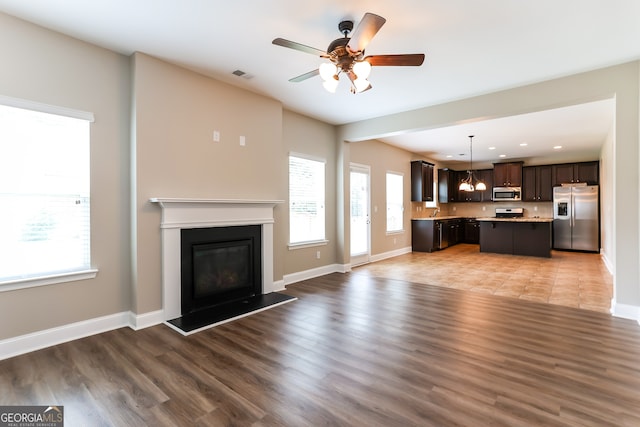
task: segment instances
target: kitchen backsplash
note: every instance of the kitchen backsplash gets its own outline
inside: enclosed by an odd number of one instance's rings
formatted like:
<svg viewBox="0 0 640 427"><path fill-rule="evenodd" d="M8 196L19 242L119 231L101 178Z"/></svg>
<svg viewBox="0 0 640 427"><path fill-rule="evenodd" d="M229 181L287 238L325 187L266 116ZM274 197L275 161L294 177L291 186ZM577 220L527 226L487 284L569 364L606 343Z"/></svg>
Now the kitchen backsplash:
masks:
<svg viewBox="0 0 640 427"><path fill-rule="evenodd" d="M468 217L491 217L495 216L495 208L524 208L524 217L532 217L553 218L553 202L490 202L488 203L454 203L440 204L437 216L448 216L450 215ZM412 218L422 218L431 216L435 210L434 208L425 208L424 203L416 202L411 202L412 208Z"/></svg>

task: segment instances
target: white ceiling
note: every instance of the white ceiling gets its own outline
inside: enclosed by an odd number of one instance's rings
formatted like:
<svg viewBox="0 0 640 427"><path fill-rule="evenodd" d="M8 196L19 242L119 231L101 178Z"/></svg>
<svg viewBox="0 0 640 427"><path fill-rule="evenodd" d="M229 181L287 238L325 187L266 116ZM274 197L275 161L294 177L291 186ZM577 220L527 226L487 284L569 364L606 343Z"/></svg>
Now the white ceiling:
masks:
<svg viewBox="0 0 640 427"><path fill-rule="evenodd" d="M313 2L286 0L134 0L0 0L0 11L127 55L139 51L189 68L223 81L279 100L287 108L332 124L342 124L456 100L640 59L640 0L547 0L525 1L503 0L351 0L320 0ZM546 157L550 145L563 145L565 154L577 149L583 153L598 149L612 124L613 102L605 102L470 124L387 138L386 142L400 145L416 152L430 153L434 159L448 161L446 154L457 156L468 151L468 135L474 134L474 159L498 162L497 154L506 154L505 159L521 157ZM426 61L421 67L374 67L370 79L374 89L357 95L350 95L347 82L341 82L336 95L325 92L318 77L291 84L287 79L317 68L323 60L312 55L274 45L271 40L280 37L325 50L332 40L340 37L337 26L341 20L352 19L358 22L366 11L386 17L387 22L369 44L366 54L426 53ZM232 72L238 69L254 76L250 79L233 76ZM519 147L520 142L529 142L528 147ZM488 146L498 147L489 153Z"/></svg>

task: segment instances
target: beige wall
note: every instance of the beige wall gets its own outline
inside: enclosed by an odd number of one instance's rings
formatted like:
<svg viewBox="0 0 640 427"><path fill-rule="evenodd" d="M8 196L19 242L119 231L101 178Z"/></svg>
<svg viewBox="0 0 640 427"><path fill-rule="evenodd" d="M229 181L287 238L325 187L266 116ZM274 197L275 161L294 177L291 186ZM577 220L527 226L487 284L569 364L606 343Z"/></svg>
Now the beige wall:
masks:
<svg viewBox="0 0 640 427"><path fill-rule="evenodd" d="M134 312L140 314L158 310L162 307L161 270L160 207L149 202L151 197L284 200L286 196L286 151L283 145L282 125L283 121L281 104L274 100L242 90L139 53L133 56L133 94L135 102L134 121L135 129L132 140L134 156L132 190L134 194L133 219L134 260L135 270L133 285L135 296L132 306ZM283 257L275 254L274 274L277 280L283 273ZM278 220L274 226L274 235L281 238L283 222ZM276 206L277 217L281 219L286 205ZM213 130L220 131L221 142L213 142ZM240 136L246 136L246 146L240 146Z"/></svg>
<svg viewBox="0 0 640 427"><path fill-rule="evenodd" d="M405 248L411 246L411 189L410 185L411 175L410 163L412 159L412 154L404 150L388 145L376 140L371 140L351 144L350 151L350 162L370 166L370 188L371 198L370 202L371 234L371 255L375 256ZM404 192L403 197L405 209L403 219L403 233L386 234L386 172L393 172L402 174L404 178Z"/></svg>
<svg viewBox="0 0 640 427"><path fill-rule="evenodd" d="M95 121L91 126L91 217L92 263L99 271L95 279L64 283L0 293L0 311L3 320L0 329L0 340L42 330L128 310L130 303L129 201L129 101L130 85L128 59L120 55L41 28L0 13L0 94L13 97L94 113Z"/></svg>
<svg viewBox="0 0 640 427"><path fill-rule="evenodd" d="M326 237L329 242L325 245L308 247L288 248L288 204L283 205L282 215L275 219L286 226L279 228L276 243L280 255L284 260L284 274L287 275L335 264L337 259L336 206L336 142L335 127L293 112L284 110L282 124L284 152L282 157L284 177L280 184L285 195L284 197L288 203L288 153L296 153L326 160L325 178L326 204L325 208L326 218ZM320 260L315 254L320 250ZM284 277L279 275L278 280Z"/></svg>

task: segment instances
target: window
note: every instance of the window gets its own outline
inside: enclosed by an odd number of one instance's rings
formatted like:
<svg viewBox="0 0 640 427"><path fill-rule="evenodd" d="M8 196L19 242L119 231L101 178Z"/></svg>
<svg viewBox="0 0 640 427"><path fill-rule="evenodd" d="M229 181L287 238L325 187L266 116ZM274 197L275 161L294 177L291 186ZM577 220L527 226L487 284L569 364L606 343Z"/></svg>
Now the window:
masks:
<svg viewBox="0 0 640 427"><path fill-rule="evenodd" d="M90 272L90 176L89 172L90 152L90 113L75 112L18 100L0 98L0 237L0 287L4 290L10 289L12 284L28 282L39 279L48 280L48 283L29 283L23 287L80 279L69 276ZM56 110L64 115L51 113Z"/></svg>
<svg viewBox="0 0 640 427"><path fill-rule="evenodd" d="M398 232L403 230L403 174L388 172L386 175L386 187L387 221L387 232Z"/></svg>
<svg viewBox="0 0 640 427"><path fill-rule="evenodd" d="M289 204L290 240L291 245L319 242L325 241L325 162L295 155L289 155Z"/></svg>

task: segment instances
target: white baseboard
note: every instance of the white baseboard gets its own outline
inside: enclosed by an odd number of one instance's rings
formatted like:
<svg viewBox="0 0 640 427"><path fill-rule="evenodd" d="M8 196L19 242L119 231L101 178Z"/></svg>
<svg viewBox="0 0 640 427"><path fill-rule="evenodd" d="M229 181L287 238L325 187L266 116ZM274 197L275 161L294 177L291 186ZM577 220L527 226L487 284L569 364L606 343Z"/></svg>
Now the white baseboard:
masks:
<svg viewBox="0 0 640 427"><path fill-rule="evenodd" d="M603 251L601 251L601 258L610 274L614 275L613 266L610 260L607 256L607 254Z"/></svg>
<svg viewBox="0 0 640 427"><path fill-rule="evenodd" d="M159 324L164 322L164 310L159 310L153 312L145 313L141 315L137 315L133 312L129 312L129 322L128 326L134 330L138 330L142 329Z"/></svg>
<svg viewBox="0 0 640 427"><path fill-rule="evenodd" d="M412 248L410 245L409 247L401 248L396 250L383 253L374 255L371 256L370 260L371 262L375 262L390 258L391 258L412 252Z"/></svg>
<svg viewBox="0 0 640 427"><path fill-rule="evenodd" d="M129 326L129 312L123 312L74 323L24 335L0 341L0 360L9 358L55 345L107 331L127 326Z"/></svg>
<svg viewBox="0 0 640 427"><path fill-rule="evenodd" d="M640 324L640 307L624 304L619 304L612 300L612 307L611 312L613 316L627 319L634 320Z"/></svg>
<svg viewBox="0 0 640 427"><path fill-rule="evenodd" d="M285 281L283 280L273 281L273 290L274 292L278 292L286 290L285 287Z"/></svg>
<svg viewBox="0 0 640 427"><path fill-rule="evenodd" d="M349 273L352 269L351 264L333 264L329 265L294 273L284 276L283 281L285 286L290 284L336 272L341 273ZM396 250L370 256L370 262L375 262L412 252L412 248L410 247L401 248Z"/></svg>
<svg viewBox="0 0 640 427"><path fill-rule="evenodd" d="M283 276L283 281L285 286L294 283L325 275L336 272L344 272L344 266L337 264L333 264L324 266L304 271L294 273Z"/></svg>
<svg viewBox="0 0 640 427"><path fill-rule="evenodd" d="M93 335L124 327L129 327L138 330L164 322L162 310L136 315L130 311L118 313L97 318L91 319L19 336L0 341L0 360L6 359L23 354Z"/></svg>

